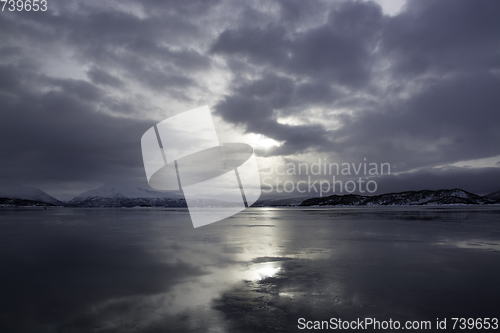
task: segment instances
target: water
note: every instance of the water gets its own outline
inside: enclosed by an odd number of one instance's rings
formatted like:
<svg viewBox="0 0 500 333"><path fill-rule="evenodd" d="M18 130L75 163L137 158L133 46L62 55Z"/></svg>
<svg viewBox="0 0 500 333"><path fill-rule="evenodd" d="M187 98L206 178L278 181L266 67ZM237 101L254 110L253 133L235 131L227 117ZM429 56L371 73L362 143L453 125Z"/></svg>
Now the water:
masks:
<svg viewBox="0 0 500 333"><path fill-rule="evenodd" d="M349 320L370 317L380 321L392 319L400 322L430 320L434 332L436 319L446 318L449 330L452 318L500 318L500 207L477 207L431 208L284 209L251 208L229 219L194 230L185 209L0 209L0 332L299 332L298 319L327 321L334 317Z"/></svg>

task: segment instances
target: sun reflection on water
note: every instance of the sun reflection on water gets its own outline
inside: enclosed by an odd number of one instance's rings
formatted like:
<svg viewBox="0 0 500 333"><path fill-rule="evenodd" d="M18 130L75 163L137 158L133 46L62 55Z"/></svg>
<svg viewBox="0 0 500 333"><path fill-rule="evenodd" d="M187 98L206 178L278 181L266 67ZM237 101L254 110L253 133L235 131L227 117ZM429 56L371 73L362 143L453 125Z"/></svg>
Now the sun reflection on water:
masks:
<svg viewBox="0 0 500 333"><path fill-rule="evenodd" d="M281 269L281 268L278 262L269 262L267 263L261 263L255 264L249 267L249 269L244 272L245 280L262 280L269 277L273 277L277 275Z"/></svg>

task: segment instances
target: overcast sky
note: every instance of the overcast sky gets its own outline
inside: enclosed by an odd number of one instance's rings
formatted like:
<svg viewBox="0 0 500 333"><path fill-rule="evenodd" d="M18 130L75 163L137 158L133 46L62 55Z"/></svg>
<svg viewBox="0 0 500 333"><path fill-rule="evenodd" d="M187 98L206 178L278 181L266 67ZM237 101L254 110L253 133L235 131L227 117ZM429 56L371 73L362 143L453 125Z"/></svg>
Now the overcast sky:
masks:
<svg viewBox="0 0 500 333"><path fill-rule="evenodd" d="M213 112L221 141L250 143L257 151L262 171L280 162L325 160L358 164L364 160L379 163L390 163L393 176L379 179L379 192L460 187L481 195L500 189L500 2L491 0L389 1L206 1L49 1L47 12L11 12L5 9L0 15L0 178L40 188L57 198L66 200L81 192L108 182L145 182L140 143L141 135L154 124L177 113L208 104Z"/></svg>

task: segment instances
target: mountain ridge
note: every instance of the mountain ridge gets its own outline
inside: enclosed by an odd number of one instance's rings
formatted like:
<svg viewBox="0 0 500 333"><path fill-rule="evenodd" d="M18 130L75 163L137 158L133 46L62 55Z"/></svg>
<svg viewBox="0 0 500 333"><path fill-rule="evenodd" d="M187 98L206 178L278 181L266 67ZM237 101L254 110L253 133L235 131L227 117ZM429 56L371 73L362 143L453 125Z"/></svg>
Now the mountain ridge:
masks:
<svg viewBox="0 0 500 333"><path fill-rule="evenodd" d="M308 199L301 203L300 206L405 206L428 205L475 205L496 204L500 203L499 199L491 199L486 196L480 196L470 192L460 189L443 189L439 190L431 190L409 191L370 196L366 196L354 194L342 195L333 195L326 197L319 197Z"/></svg>
<svg viewBox="0 0 500 333"><path fill-rule="evenodd" d="M140 187L116 185L117 184L105 184L98 188L86 191L75 197L67 203L67 206L74 207L134 207L138 206L157 207L187 207L185 200L182 196L172 192L166 192Z"/></svg>
<svg viewBox="0 0 500 333"><path fill-rule="evenodd" d="M105 184L98 188L86 191L76 196L67 203L61 202L39 189L21 186L6 186L0 187L0 206L14 207L33 206L99 207L187 207L184 197L176 192L159 191L149 188L111 184ZM345 206L404 206L427 205L477 205L500 204L500 191L493 192L483 197L461 189L442 189L440 190L427 190L398 192L374 195L344 194L340 195L336 194L323 197L306 197L263 199L256 202L252 207L320 206L324 207ZM224 202L206 201L199 200L201 206L224 206Z"/></svg>
<svg viewBox="0 0 500 333"><path fill-rule="evenodd" d="M32 187L23 186L15 184L0 184L0 205L7 206L61 206L65 205L63 202L56 199L49 195L45 192L39 189Z"/></svg>

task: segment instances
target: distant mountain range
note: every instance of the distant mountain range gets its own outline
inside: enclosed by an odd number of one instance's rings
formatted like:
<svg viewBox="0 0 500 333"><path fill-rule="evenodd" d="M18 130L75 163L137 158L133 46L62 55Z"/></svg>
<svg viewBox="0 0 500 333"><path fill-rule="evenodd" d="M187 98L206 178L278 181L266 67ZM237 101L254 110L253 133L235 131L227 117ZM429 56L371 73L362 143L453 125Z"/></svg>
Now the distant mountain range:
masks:
<svg viewBox="0 0 500 333"><path fill-rule="evenodd" d="M43 191L36 188L16 185L12 185L0 184L0 206L63 206L64 203L52 197Z"/></svg>
<svg viewBox="0 0 500 333"><path fill-rule="evenodd" d="M175 192L165 192L139 187L115 185L106 184L97 189L89 190L77 196L67 203L62 202L52 197L46 193L36 188L20 186L6 186L0 185L0 207L39 206L97 207L187 207L186 202L182 195ZM256 202L252 207L303 206L320 206L324 207L343 206L403 206L426 205L477 205L500 204L500 191L494 192L485 196L481 196L459 189L450 190L434 190L410 191L369 196L351 194L309 198L307 197L272 199L264 199ZM231 204L209 200L199 200L198 206L231 206Z"/></svg>
<svg viewBox="0 0 500 333"><path fill-rule="evenodd" d="M185 198L180 194L176 192L168 192L138 187L115 185L105 184L99 188L87 191L70 200L66 205L72 207L163 207L187 207ZM225 202L216 200L197 199L192 202L195 206L212 207L223 207L234 206L234 203Z"/></svg>
<svg viewBox="0 0 500 333"><path fill-rule="evenodd" d="M87 191L77 196L70 201L65 203L54 198L39 189L29 187L10 185L0 185L0 206L8 207L31 206L58 206L81 207L134 207L138 206L157 207L186 207L186 203L183 196L170 192L165 192L130 186L121 186L106 184L99 188Z"/></svg>
<svg viewBox="0 0 500 333"><path fill-rule="evenodd" d="M291 206L297 206L299 205L306 200L312 198L310 197L294 197L292 198L281 198L277 199L275 198L261 199L255 202L252 206L253 207L270 207Z"/></svg>
<svg viewBox="0 0 500 333"><path fill-rule="evenodd" d="M491 193L485 196L486 197L489 199L499 202L500 200L500 191L496 191L496 192Z"/></svg>
<svg viewBox="0 0 500 333"><path fill-rule="evenodd" d="M437 205L475 205L496 204L500 203L500 192L495 192L485 196L481 196L459 189L452 189L450 190L444 189L435 191L429 190L413 191L409 191L397 193L393 193L371 196L353 195L355 194L343 195L333 195L326 197L311 198L302 202L299 206L394 206Z"/></svg>
<svg viewBox="0 0 500 333"><path fill-rule="evenodd" d="M147 189L139 187L121 186L105 184L99 188L87 191L70 200L66 205L72 207L134 207L138 206L149 207L187 207L185 200L183 196L170 192L164 192L151 189Z"/></svg>

